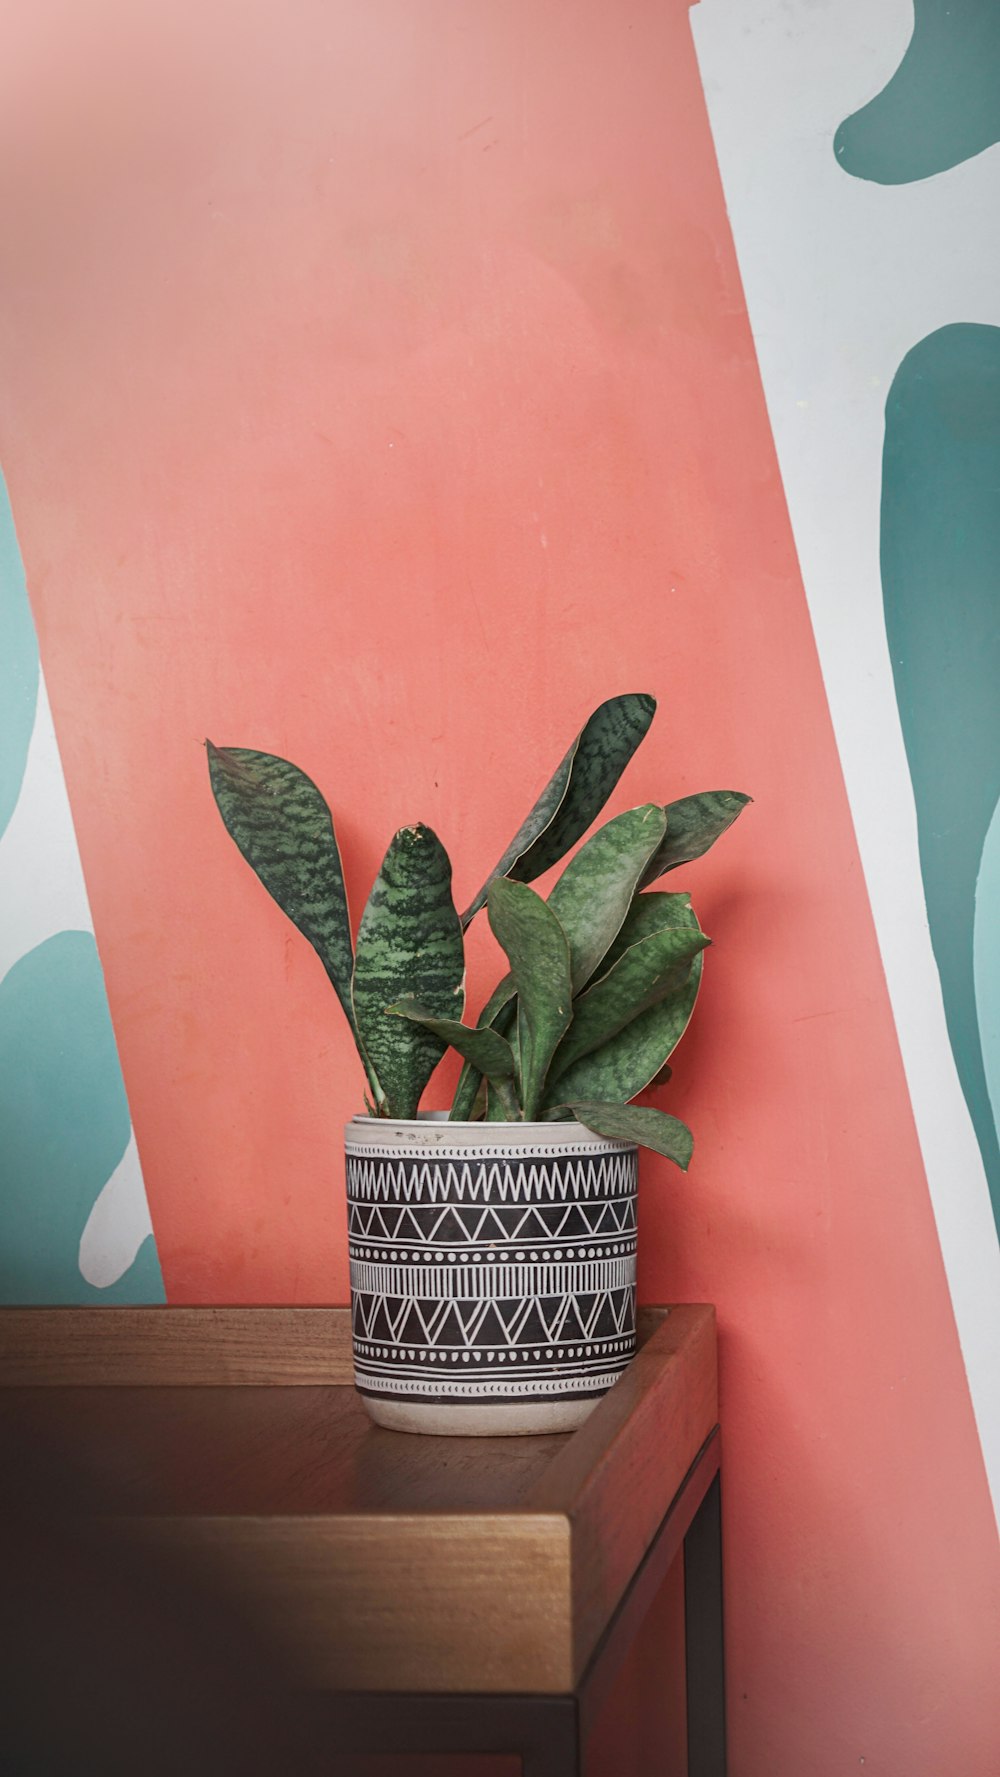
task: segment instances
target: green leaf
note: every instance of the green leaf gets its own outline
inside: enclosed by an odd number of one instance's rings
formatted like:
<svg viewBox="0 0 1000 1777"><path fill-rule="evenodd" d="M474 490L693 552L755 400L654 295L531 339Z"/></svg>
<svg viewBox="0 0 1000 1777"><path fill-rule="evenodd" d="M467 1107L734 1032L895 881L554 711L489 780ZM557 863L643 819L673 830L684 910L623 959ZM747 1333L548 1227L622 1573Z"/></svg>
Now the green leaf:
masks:
<svg viewBox="0 0 1000 1777"><path fill-rule="evenodd" d="M554 1081L546 1096L546 1104L581 1100L626 1103L651 1083L666 1062L686 1028L696 1001L702 970L702 957L699 953L690 964L681 985L666 998L639 1015L601 1047L581 1057Z"/></svg>
<svg viewBox="0 0 1000 1777"><path fill-rule="evenodd" d="M627 811L609 821L592 836L569 863L549 894L548 903L565 931L570 947L574 993L588 981L621 929L648 861L662 841L667 820L660 805L650 803Z"/></svg>
<svg viewBox="0 0 1000 1777"><path fill-rule="evenodd" d="M515 998L516 991L512 976L509 972L500 981L483 1008L477 1020L477 1028L495 1028L500 1020L500 1016Z"/></svg>
<svg viewBox="0 0 1000 1777"><path fill-rule="evenodd" d="M486 1114L488 1105L488 1084L484 1077L477 1075L479 1083L475 1096L470 1106L467 1120L476 1121L483 1120ZM456 1120L454 1109L449 1114L449 1120Z"/></svg>
<svg viewBox="0 0 1000 1777"><path fill-rule="evenodd" d="M471 1062L465 1061L461 1070L449 1114L449 1121L466 1121L474 1119L476 1102L483 1085L483 1075Z"/></svg>
<svg viewBox="0 0 1000 1777"><path fill-rule="evenodd" d="M507 955L518 1003L517 1023L520 1064L520 1098L525 1121L537 1117L550 1060L571 1019L570 949L560 923L545 902L530 887L501 878L491 884L488 895L488 913L491 929Z"/></svg>
<svg viewBox="0 0 1000 1777"><path fill-rule="evenodd" d="M364 912L358 934L353 989L354 1007L360 1033L385 1093L387 1115L403 1118L415 1117L422 1092L447 1045L432 1032L406 1019L386 1017L386 1008L405 998L414 998L435 1017L460 1018L464 1007L464 963L462 929L451 897L451 865L443 846L429 827L418 825L398 830L390 844Z"/></svg>
<svg viewBox="0 0 1000 1777"><path fill-rule="evenodd" d="M502 1024L504 1036L510 1034L508 1027L513 1019L504 1019L502 1015L516 997L512 977L508 973L496 987L477 1019L477 1029L493 1028ZM469 1120L473 1113L473 1108L482 1077L481 1073L467 1060L462 1068L449 1115L449 1120Z"/></svg>
<svg viewBox="0 0 1000 1777"><path fill-rule="evenodd" d="M625 694L602 703L590 717L492 872L461 918L466 927L485 902L490 883L502 877L529 883L555 864L583 835L606 802L623 771L650 726L656 707L655 699L646 694Z"/></svg>
<svg viewBox="0 0 1000 1777"><path fill-rule="evenodd" d="M677 992L686 979L691 959L711 942L703 933L681 925L657 931L628 948L617 962L574 1002L572 1024L554 1059L551 1071L554 1082L578 1059L605 1044L644 1011Z"/></svg>
<svg viewBox="0 0 1000 1777"><path fill-rule="evenodd" d="M501 1122L520 1121L521 1111L512 1081L492 1080L488 1082L486 1122Z"/></svg>
<svg viewBox="0 0 1000 1777"><path fill-rule="evenodd" d="M568 1106L580 1122L597 1134L642 1145L664 1156L686 1172L693 1152L693 1139L690 1131L682 1121L653 1108L614 1103L574 1103Z"/></svg>
<svg viewBox="0 0 1000 1777"><path fill-rule="evenodd" d="M405 999L387 1008L389 1013L412 1020L452 1047L492 1082L513 1079L515 1068L514 1054L510 1046L502 1036L490 1029L473 1029L456 1020L436 1016L414 999Z"/></svg>
<svg viewBox="0 0 1000 1777"><path fill-rule="evenodd" d="M658 804L646 804L612 819L592 836L569 863L549 895L548 906L556 914L570 944L573 988L575 992L588 980L601 961L629 913L636 887L649 859L663 838L666 816ZM512 978L508 973L497 986L477 1020L478 1027L502 1025L504 1012L516 995ZM468 1119L479 1081L476 1072L469 1063L462 1070L450 1115L454 1119Z"/></svg>
<svg viewBox="0 0 1000 1777"><path fill-rule="evenodd" d="M315 948L338 995L356 1040L360 1044L351 994L354 960L349 915L340 857L330 810L319 789L305 773L284 758L247 748L219 748L206 741L212 791L228 832L270 895ZM369 1079L374 1091L378 1086L369 1067Z"/></svg>
<svg viewBox="0 0 1000 1777"><path fill-rule="evenodd" d="M699 922L692 908L690 895L686 892L676 893L653 891L637 895L631 904L620 931L603 960L602 975L632 946L657 932L671 927L682 926L694 930L699 930Z"/></svg>
<svg viewBox="0 0 1000 1777"><path fill-rule="evenodd" d="M701 857L733 823L752 798L742 793L717 791L697 794L682 798L666 806L666 831L659 849L650 862L640 885L645 888L664 873Z"/></svg>

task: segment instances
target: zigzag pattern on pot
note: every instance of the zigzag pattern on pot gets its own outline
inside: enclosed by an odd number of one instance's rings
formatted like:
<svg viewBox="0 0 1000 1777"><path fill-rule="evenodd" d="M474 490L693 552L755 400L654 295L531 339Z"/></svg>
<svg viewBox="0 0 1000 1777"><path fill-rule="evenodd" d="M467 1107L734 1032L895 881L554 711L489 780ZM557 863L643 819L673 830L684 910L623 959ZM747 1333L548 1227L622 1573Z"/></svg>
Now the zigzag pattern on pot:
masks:
<svg viewBox="0 0 1000 1777"><path fill-rule="evenodd" d="M494 1158L487 1149L482 1157L470 1162L467 1153L440 1151L431 1159L400 1158L397 1149L380 1150L366 1147L363 1153L347 1153L347 1189L349 1199L413 1202L476 1201L564 1202L570 1198L629 1194L635 1189L637 1161L634 1149L596 1156L582 1149L577 1158L568 1146L550 1159L511 1159L509 1150L497 1150Z"/></svg>

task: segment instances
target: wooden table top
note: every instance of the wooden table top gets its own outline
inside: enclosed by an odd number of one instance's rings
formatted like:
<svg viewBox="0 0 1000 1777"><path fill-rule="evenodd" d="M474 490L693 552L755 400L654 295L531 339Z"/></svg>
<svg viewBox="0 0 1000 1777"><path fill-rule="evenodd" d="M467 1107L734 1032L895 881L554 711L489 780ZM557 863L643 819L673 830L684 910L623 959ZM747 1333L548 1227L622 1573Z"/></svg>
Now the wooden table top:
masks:
<svg viewBox="0 0 1000 1777"><path fill-rule="evenodd" d="M715 1323L711 1307L643 1310L640 1351L626 1373L576 1433L522 1438L463 1439L416 1437L374 1427L352 1385L347 1309L0 1309L0 1432L6 1449L28 1448L76 1475L76 1490L133 1535L194 1556L268 1623L302 1683L340 1689L561 1692L572 1689L717 1417Z"/></svg>

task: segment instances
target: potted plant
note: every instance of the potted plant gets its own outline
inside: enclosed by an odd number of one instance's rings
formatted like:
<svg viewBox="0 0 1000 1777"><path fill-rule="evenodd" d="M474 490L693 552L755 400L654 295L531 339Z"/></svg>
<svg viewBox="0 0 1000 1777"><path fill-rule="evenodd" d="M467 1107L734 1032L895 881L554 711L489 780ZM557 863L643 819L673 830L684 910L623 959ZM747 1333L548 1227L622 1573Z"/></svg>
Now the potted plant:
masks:
<svg viewBox="0 0 1000 1777"><path fill-rule="evenodd" d="M566 864L545 900L529 884L564 858L594 822L653 719L655 699L635 693L611 699L594 711L481 889L461 916L452 900L450 858L426 825L402 827L391 841L353 940L331 811L316 785L288 760L250 749L207 746L212 790L227 830L270 894L317 950L351 1027L367 1085L365 1111L346 1130L347 1190L356 1381L374 1420L394 1428L443 1433L516 1433L567 1429L579 1422L634 1355L637 1147L642 1144L687 1169L693 1137L680 1120L631 1100L669 1075L668 1058L692 1016L707 944L687 894L653 889L662 876L704 854L750 800L739 792L711 792L629 809L598 828ZM472 1026L465 1022L464 931L483 907L509 967ZM450 1111L418 1114L423 1089L449 1045L464 1063Z"/></svg>

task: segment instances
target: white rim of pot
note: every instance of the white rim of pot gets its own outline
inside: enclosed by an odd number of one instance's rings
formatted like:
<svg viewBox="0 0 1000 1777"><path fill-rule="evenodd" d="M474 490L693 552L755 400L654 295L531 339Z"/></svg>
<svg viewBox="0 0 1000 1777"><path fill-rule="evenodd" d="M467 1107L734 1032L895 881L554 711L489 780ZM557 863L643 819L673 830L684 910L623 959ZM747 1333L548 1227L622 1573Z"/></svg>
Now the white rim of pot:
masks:
<svg viewBox="0 0 1000 1777"><path fill-rule="evenodd" d="M597 1134L575 1120L559 1122L510 1122L449 1121L446 1112L430 1112L413 1119L379 1118L357 1113L345 1128L345 1140L351 1147L431 1147L460 1146L464 1148L502 1146L537 1150L587 1147L597 1149L632 1149L636 1144Z"/></svg>

